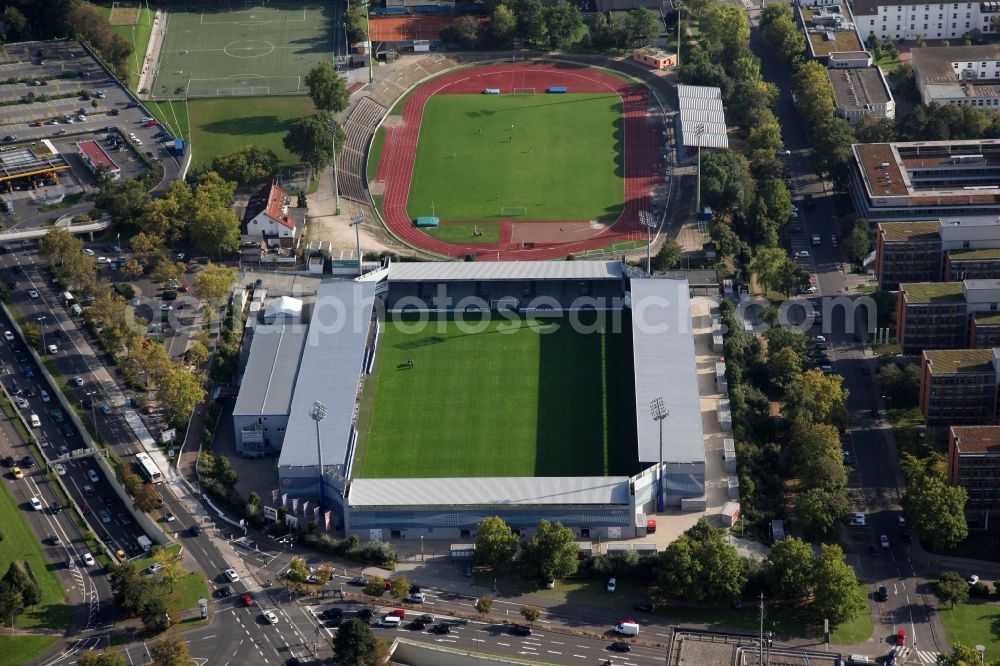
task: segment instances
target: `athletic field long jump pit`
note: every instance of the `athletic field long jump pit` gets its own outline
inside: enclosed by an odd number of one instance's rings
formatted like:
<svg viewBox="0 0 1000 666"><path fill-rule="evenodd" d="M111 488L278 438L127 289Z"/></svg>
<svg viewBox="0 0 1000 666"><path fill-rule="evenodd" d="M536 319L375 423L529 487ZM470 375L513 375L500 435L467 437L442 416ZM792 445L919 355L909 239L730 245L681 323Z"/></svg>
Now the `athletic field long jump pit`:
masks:
<svg viewBox="0 0 1000 666"><path fill-rule="evenodd" d="M646 238L639 212L651 210L651 192L656 185L660 152L657 122L648 114L648 90L637 82L605 70L564 63L528 62L497 64L458 70L428 81L414 90L387 120L381 152L369 158L379 160L376 180L381 191L383 216L393 232L415 246L446 255L459 256L470 254L509 259L546 259Z"/></svg>
<svg viewBox="0 0 1000 666"><path fill-rule="evenodd" d="M306 93L303 79L313 65L323 61L330 62L333 48L333 7L320 4L283 3L276 5L222 8L202 7L170 9L151 96L156 98L279 95Z"/></svg>

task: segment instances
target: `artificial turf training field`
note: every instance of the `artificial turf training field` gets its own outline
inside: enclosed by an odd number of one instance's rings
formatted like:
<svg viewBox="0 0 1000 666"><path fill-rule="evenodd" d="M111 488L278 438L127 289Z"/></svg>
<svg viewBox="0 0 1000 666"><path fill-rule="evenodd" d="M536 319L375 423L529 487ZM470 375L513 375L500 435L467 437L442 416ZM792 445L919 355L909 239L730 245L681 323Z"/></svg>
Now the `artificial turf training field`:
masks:
<svg viewBox="0 0 1000 666"><path fill-rule="evenodd" d="M161 49L158 71L150 93L155 98L186 96L190 97L249 96L304 93L306 89L302 80L314 64L331 60L332 46L333 5L288 2L277 7L263 6L227 9L212 7L170 9L166 33Z"/></svg>
<svg viewBox="0 0 1000 666"><path fill-rule="evenodd" d="M429 97L424 108L407 206L410 218L432 214L446 221L474 222L504 219L547 220L591 220L614 221L624 205L623 136L624 119L621 99L615 94L548 94L529 95L440 94Z"/></svg>
<svg viewBox="0 0 1000 666"><path fill-rule="evenodd" d="M565 319L521 320L515 333L504 333L513 323L495 316L482 332L470 333L453 320L431 321L417 334L406 330L413 322L385 322L373 376L366 383L359 423L361 442L354 466L358 478L537 476L598 476L636 473L635 414L630 327L626 324L618 333L577 333ZM415 367L405 367L411 358Z"/></svg>

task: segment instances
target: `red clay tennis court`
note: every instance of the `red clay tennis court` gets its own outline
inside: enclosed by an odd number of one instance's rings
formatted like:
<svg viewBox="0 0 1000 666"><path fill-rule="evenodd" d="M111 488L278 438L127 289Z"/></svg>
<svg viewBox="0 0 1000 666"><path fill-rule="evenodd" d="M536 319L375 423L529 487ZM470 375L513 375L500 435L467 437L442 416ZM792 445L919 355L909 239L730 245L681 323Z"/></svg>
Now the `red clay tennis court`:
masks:
<svg viewBox="0 0 1000 666"><path fill-rule="evenodd" d="M409 16L405 17L395 17L371 18L370 23L373 42L396 42L414 40L438 40L441 30L449 26L455 17L449 16Z"/></svg>

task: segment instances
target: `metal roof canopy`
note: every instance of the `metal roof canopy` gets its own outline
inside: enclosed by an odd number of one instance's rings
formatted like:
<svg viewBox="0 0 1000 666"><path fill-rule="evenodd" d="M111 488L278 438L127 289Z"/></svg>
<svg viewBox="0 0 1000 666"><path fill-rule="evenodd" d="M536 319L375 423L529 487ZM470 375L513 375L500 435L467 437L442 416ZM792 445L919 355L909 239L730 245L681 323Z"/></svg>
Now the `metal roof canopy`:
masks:
<svg viewBox="0 0 1000 666"><path fill-rule="evenodd" d="M631 284L632 330L639 462L653 463L659 460L659 425L649 414L649 404L661 396L669 413L664 424L664 438L663 457L665 462L684 463L703 462L705 458L702 419L690 306L689 286L687 280L649 279L633 278Z"/></svg>
<svg viewBox="0 0 1000 666"><path fill-rule="evenodd" d="M247 364L243 375L237 400L233 410L234 416L249 415L283 415L288 413L306 337L306 327L297 324L287 325L255 326Z"/></svg>
<svg viewBox="0 0 1000 666"><path fill-rule="evenodd" d="M278 463L279 467L314 466L318 464L316 445L316 426L309 414L317 400L327 407L329 415L320 425L324 467L345 466L350 442L355 404L374 305L376 282L335 281L322 283L318 289L293 395L283 444Z"/></svg>
<svg viewBox="0 0 1000 666"><path fill-rule="evenodd" d="M388 276L389 282L492 280L595 279L619 279L623 276L621 264L616 261L583 261L497 262L482 261L478 262L395 262L390 265Z"/></svg>
<svg viewBox="0 0 1000 666"><path fill-rule="evenodd" d="M351 484L348 500L351 507L445 506L485 506L508 505L532 506L541 505L603 506L610 504L629 505L629 477L615 477L498 477L379 479L354 479Z"/></svg>
<svg viewBox="0 0 1000 666"><path fill-rule="evenodd" d="M28 147L22 147L0 152L0 181L4 181L43 173L69 169L70 165L64 157L54 149L48 141L44 139L43 144L52 151L48 154L38 155Z"/></svg>
<svg viewBox="0 0 1000 666"><path fill-rule="evenodd" d="M720 88L709 86L695 86L679 84L677 87L679 104L679 112L683 145L687 147L728 148L728 137ZM698 125L704 125L704 132L699 141L697 131Z"/></svg>

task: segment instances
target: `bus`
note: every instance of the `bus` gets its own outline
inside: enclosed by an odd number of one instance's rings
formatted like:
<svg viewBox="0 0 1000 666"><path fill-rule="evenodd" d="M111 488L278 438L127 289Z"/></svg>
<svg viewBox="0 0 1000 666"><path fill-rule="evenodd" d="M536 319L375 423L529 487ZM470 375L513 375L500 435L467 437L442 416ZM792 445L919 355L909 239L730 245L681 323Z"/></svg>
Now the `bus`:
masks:
<svg viewBox="0 0 1000 666"><path fill-rule="evenodd" d="M164 482L163 475L148 454L141 452L136 454L136 460L139 466L141 472L148 482L155 484Z"/></svg>

